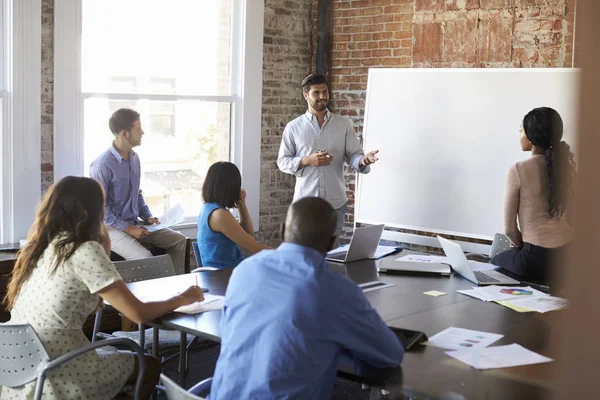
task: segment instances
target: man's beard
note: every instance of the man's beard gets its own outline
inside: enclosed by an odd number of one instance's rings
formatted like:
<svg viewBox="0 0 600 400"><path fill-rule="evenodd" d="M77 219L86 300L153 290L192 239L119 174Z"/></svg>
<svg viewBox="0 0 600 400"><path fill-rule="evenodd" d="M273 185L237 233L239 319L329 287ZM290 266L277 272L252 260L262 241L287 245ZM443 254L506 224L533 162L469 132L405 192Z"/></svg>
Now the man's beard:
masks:
<svg viewBox="0 0 600 400"><path fill-rule="evenodd" d="M321 103L320 101L314 102L311 101L311 107L316 111L322 111L326 109L328 105L328 100Z"/></svg>

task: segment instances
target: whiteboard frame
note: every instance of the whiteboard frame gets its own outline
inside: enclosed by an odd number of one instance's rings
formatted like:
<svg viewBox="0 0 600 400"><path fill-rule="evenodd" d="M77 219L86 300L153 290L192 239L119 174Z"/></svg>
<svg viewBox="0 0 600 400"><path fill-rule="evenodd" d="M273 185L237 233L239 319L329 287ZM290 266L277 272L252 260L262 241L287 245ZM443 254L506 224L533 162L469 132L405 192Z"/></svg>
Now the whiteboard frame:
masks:
<svg viewBox="0 0 600 400"><path fill-rule="evenodd" d="M356 190L355 201L355 209L354 228L358 223L365 224L383 224L387 227L417 231L424 231L436 234L491 241L489 245L458 240L456 241L464 251L477 253L488 254L491 247L491 243L493 236L474 234L469 234L466 236L464 232L459 232L444 230L432 229L408 225L391 223L384 221L378 221L360 218L360 206L361 174L356 174L355 179ZM390 231L384 229L382 239L387 240L430 247L439 248L441 247L438 240L435 236L427 236L410 233ZM368 127L369 104L368 100L370 97L372 74L375 70L391 70L394 68L369 68L365 102L365 109L363 127ZM507 68L435 68L436 71L451 70L462 73L467 73L484 70L491 73L500 71L507 72ZM530 73L536 70L542 70L546 72L557 72L566 70L579 72L580 68L574 68L567 67L563 68L537 68L525 69ZM367 148L368 140L368 132L363 129L363 148ZM419 69L420 73L434 68L426 68L424 69ZM513 69L522 72L522 69Z"/></svg>

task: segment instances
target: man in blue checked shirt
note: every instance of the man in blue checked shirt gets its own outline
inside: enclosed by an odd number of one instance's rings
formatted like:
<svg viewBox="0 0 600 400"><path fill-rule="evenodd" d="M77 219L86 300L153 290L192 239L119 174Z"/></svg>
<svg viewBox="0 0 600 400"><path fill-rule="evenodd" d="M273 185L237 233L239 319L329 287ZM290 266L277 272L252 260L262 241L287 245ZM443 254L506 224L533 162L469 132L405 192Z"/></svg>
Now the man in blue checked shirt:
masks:
<svg viewBox="0 0 600 400"><path fill-rule="evenodd" d="M336 210L324 200L316 197L306 197L292 204L289 209L283 231L284 243L274 250L264 250L240 263L234 271L228 285L221 325L221 351L212 383L210 399L331 399L338 362L352 360L357 366L357 370L366 365L377 368L397 367L405 355L401 343L369 303L358 286L348 278L328 268L324 256L335 240Z"/></svg>
<svg viewBox="0 0 600 400"><path fill-rule="evenodd" d="M143 224L155 224L159 222L152 214L145 202L140 187L141 173L139 156L132 149L141 144L144 133L141 126L140 114L132 109L123 108L114 112L109 121L109 127L115 138L109 149L98 157L91 165L91 177L100 182L105 192L105 211L104 222L108 228L112 250L127 260L152 257L151 252L142 245L149 244L165 249L172 259L176 271L179 275L184 272L186 237L182 234L169 229L163 229L151 232L144 228Z"/></svg>

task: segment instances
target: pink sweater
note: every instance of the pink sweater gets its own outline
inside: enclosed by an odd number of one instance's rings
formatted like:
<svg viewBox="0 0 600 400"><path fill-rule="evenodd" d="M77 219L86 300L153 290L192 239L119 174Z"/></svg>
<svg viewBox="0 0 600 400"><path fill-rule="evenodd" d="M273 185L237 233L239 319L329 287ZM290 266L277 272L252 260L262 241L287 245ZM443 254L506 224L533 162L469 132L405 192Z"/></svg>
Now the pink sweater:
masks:
<svg viewBox="0 0 600 400"><path fill-rule="evenodd" d="M566 221L565 216L558 218L549 216L549 187L546 162L544 155L534 155L528 159L518 162L509 169L506 180L504 204L504 225L505 233L516 246L521 247L524 242L547 248L556 248L568 243L572 237L572 229Z"/></svg>

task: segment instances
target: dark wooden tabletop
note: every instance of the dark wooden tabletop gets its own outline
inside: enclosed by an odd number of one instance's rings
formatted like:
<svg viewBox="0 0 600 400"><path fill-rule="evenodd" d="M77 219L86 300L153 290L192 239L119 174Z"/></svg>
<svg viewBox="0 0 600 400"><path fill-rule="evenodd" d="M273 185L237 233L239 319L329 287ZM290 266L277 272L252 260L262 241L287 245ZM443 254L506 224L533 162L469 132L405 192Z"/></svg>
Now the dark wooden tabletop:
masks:
<svg viewBox="0 0 600 400"><path fill-rule="evenodd" d="M548 357L555 358L549 351L548 340L553 313L520 313L494 303L488 303L457 293L456 290L472 288L474 284L455 274L449 277L378 274L376 261L360 261L347 264L329 264L332 269L345 274L358 283L378 280L396 285L364 294L389 326L421 331L431 336L451 326L501 334L505 337L494 345L516 343ZM553 387L553 363L484 371L478 371L446 355L445 350L428 346L417 346L417 350L407 352L403 364L403 386L389 387L393 399L410 390L436 398L497 399L530 399L545 398ZM154 325L166 329L174 329L219 341L221 311L214 311L195 315L171 314L156 321ZM152 293L163 292L176 293L195 283L195 274L191 274L127 284L135 295L145 297ZM211 294L224 295L232 269L198 273L200 287L208 288ZM422 294L430 290L438 290L448 294L440 297L433 297Z"/></svg>

